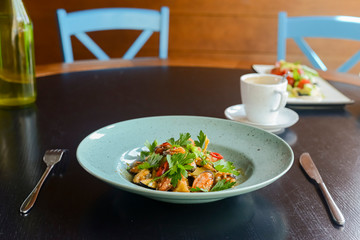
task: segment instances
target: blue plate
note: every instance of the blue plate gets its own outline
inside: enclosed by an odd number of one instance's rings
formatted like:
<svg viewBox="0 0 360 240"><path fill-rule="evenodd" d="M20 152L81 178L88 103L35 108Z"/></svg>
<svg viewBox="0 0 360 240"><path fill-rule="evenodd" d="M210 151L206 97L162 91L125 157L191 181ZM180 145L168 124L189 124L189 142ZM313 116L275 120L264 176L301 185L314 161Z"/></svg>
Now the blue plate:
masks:
<svg viewBox="0 0 360 240"><path fill-rule="evenodd" d="M229 120L215 118L192 116L159 116L130 120L117 123L104 127L92 133L80 142L77 151L77 157L81 166L92 175L120 189L161 201L186 204L211 202L253 191L266 186L278 179L288 171L293 164L294 158L292 150L288 144L277 136L260 129ZM223 155L226 160L233 162L236 167L244 173L238 179L238 185L231 189L215 192L190 193L174 192L165 192L148 189L131 183L132 176L126 171L129 164L138 158L140 152L144 147L146 139L151 142L156 139L160 143L172 137L178 138L179 134L189 132L194 140L201 129L210 139L208 149Z"/></svg>

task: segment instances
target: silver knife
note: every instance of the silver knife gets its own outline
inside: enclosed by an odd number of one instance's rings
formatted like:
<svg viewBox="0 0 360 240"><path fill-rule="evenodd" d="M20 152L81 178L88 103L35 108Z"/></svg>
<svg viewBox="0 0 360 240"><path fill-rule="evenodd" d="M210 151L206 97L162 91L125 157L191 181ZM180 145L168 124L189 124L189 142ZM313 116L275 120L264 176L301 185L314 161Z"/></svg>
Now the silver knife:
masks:
<svg viewBox="0 0 360 240"><path fill-rule="evenodd" d="M311 178L315 180L318 184L328 205L330 211L333 218L336 223L340 225L344 225L345 223L345 219L343 215L331 196L325 184L322 179L320 174L313 161L311 158L309 153L303 153L300 157L300 163L303 168L309 176Z"/></svg>

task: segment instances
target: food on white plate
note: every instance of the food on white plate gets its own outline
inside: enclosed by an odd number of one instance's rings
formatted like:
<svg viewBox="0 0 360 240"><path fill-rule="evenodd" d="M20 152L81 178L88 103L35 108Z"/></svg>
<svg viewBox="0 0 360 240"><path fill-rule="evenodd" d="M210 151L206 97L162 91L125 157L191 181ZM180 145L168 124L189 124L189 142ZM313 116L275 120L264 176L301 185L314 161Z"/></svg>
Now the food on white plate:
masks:
<svg viewBox="0 0 360 240"><path fill-rule="evenodd" d="M318 72L315 70L299 63L292 63L281 60L276 63L274 67L271 71L271 74L282 75L288 74L287 78L288 84L287 89L289 93L289 97L294 98L306 96L323 98L323 94L322 94L321 90L317 84L316 80L319 76Z"/></svg>
<svg viewBox="0 0 360 240"><path fill-rule="evenodd" d="M148 150L141 152L140 156L141 160L136 161L127 169L133 176L132 182L141 186L155 190L163 191L184 192L201 192L220 191L234 187L237 183L236 178L240 175L240 171L236 169L232 162L226 161L222 155L218 153L207 150L209 139L201 130L196 141L192 140L190 133L181 133L179 139L171 138L159 145L156 140L151 143L147 141L145 144Z"/></svg>

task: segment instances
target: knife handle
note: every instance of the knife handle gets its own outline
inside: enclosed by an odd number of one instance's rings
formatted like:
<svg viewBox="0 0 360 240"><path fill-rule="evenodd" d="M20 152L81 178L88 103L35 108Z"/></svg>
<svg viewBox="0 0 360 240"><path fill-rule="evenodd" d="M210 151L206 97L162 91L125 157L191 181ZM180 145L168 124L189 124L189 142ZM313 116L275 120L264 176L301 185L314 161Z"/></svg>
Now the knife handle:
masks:
<svg viewBox="0 0 360 240"><path fill-rule="evenodd" d="M325 184L325 183L321 182L323 183L319 183L320 188L327 203L330 210L332 216L335 222L340 225L344 225L345 221L345 219L343 215L338 207L331 196Z"/></svg>

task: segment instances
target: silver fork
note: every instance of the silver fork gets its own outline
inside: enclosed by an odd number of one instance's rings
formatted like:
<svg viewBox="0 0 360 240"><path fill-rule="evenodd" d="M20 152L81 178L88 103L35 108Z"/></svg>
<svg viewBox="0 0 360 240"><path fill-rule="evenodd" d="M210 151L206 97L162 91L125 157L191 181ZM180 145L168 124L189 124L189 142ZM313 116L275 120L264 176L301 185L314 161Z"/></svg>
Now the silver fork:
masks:
<svg viewBox="0 0 360 240"><path fill-rule="evenodd" d="M33 190L32 191L26 199L25 199L20 208L20 212L25 213L27 213L33 206L36 200L40 190L44 182L54 165L62 159L63 153L67 150L63 149L53 149L51 150L47 150L42 160L46 163L47 167L45 171Z"/></svg>

